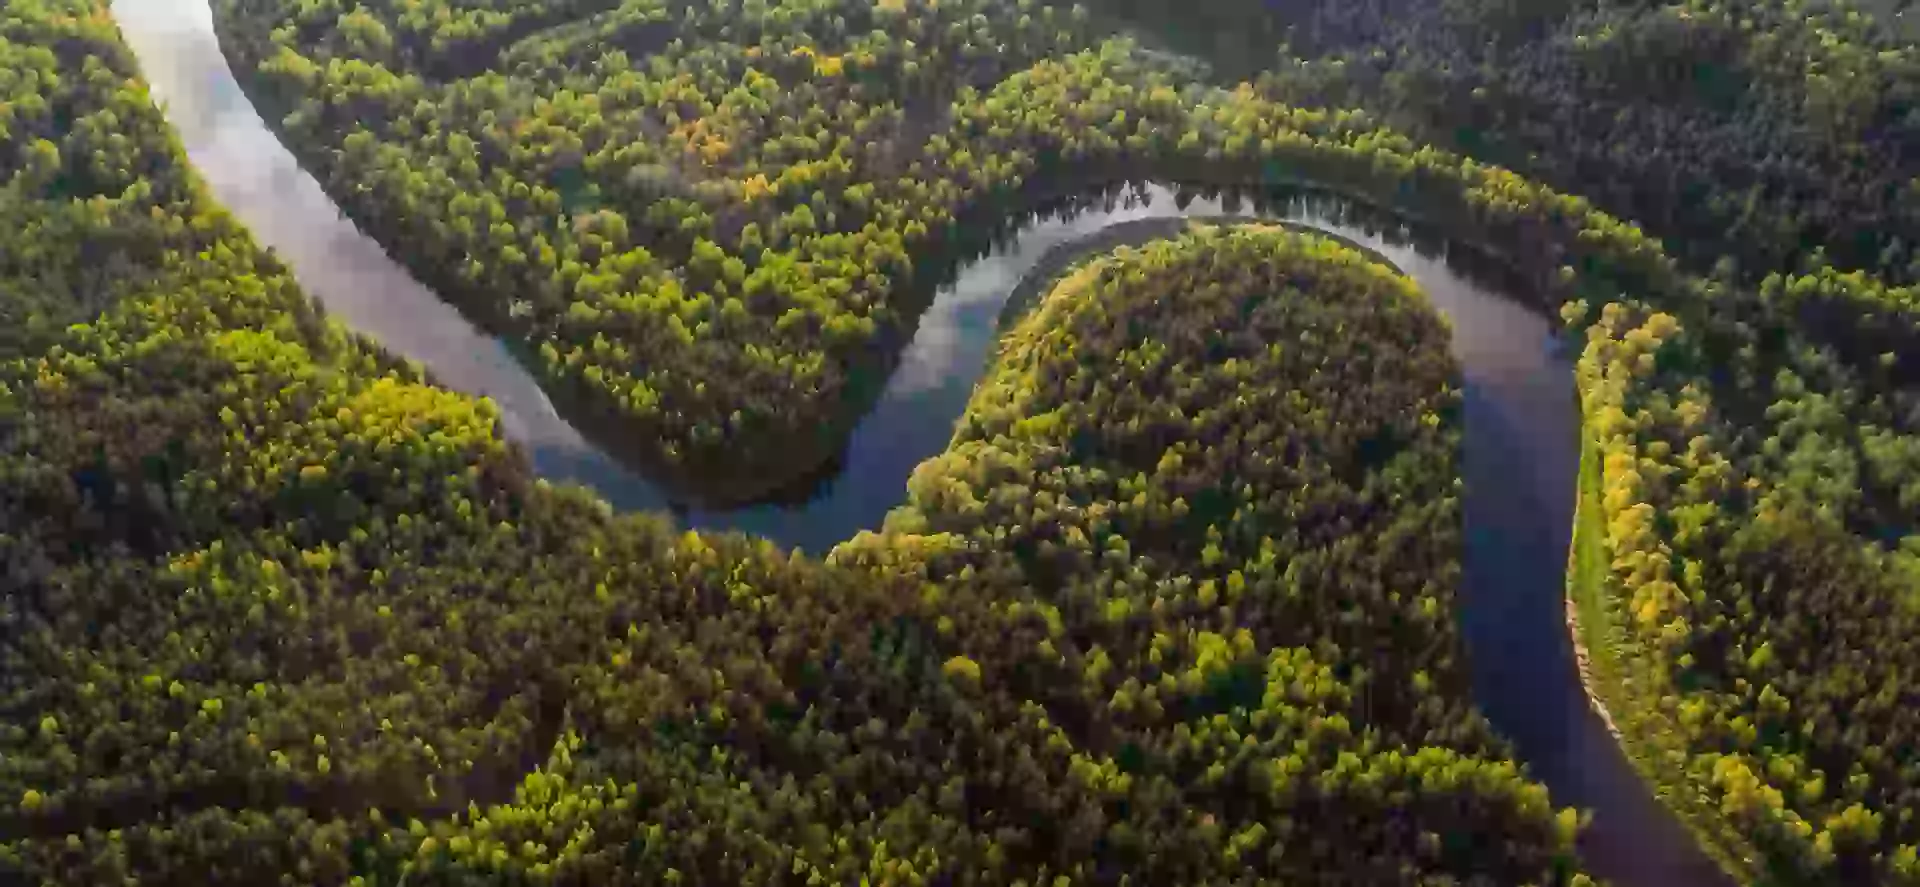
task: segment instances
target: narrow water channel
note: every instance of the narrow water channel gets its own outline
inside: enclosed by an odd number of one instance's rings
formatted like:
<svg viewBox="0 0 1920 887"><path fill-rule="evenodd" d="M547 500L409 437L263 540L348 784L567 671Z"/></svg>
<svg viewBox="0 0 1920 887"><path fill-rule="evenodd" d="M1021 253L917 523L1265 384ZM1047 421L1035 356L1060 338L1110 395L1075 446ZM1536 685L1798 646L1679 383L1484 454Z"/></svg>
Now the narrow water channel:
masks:
<svg viewBox="0 0 1920 887"><path fill-rule="evenodd" d="M1592 872L1626 887L1729 884L1633 773L1579 688L1561 603L1578 457L1570 362L1555 346L1553 328L1540 308L1510 297L1439 246L1356 206L1329 198L1295 197L1260 203L1178 194L1161 185L1141 185L1109 205L1033 216L939 291L874 409L858 425L835 471L821 478L805 504L679 514L682 522L698 528L740 530L819 553L880 521L903 497L913 467L944 450L975 383L986 368L1014 293L1030 294L1074 255L1116 240L1096 236L1119 223L1189 217L1285 220L1335 233L1376 252L1411 277L1450 320L1465 387L1465 515L1467 532L1461 614L1479 704L1559 803L1595 811L1582 847ZM302 285L342 322L427 367L437 382L499 403L508 435L526 447L541 477L589 486L619 509L665 510L669 505L657 489L585 440L557 411L507 349L425 288L354 227L264 125L236 84L214 38L206 0L114 0L114 15L194 163L217 198L291 267Z"/></svg>

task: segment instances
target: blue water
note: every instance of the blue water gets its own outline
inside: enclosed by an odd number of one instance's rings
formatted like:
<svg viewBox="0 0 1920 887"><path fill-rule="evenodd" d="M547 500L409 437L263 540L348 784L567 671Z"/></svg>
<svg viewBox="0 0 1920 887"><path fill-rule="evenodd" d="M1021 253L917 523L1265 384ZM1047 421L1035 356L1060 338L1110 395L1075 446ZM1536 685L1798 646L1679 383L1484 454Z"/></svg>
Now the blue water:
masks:
<svg viewBox="0 0 1920 887"><path fill-rule="evenodd" d="M1591 872L1625 886L1728 884L1632 771L1580 688L1564 620L1563 595L1578 455L1570 361L1544 311L1448 259L1447 250L1391 221L1355 222L1368 214L1332 198L1288 198L1260 208L1257 201L1184 195L1156 183L1072 216L1037 215L940 289L873 410L856 427L840 460L804 504L681 514L683 522L699 528L741 530L819 554L863 529L878 529L887 511L902 502L913 467L942 451L997 342L1003 306L1044 254L1120 222L1149 218L1232 216L1296 222L1344 236L1378 253L1414 280L1451 323L1465 391L1464 508L1467 532L1460 614L1478 703L1559 803L1595 811L1581 844ZM305 289L346 325L426 367L439 384L492 399L501 407L506 434L526 448L538 473L549 481L583 483L619 509L665 510L668 504L657 488L594 446L565 420L506 348L419 284L346 219L259 118L236 86L213 36L206 0L118 0L113 9L155 92L213 194L291 267Z"/></svg>

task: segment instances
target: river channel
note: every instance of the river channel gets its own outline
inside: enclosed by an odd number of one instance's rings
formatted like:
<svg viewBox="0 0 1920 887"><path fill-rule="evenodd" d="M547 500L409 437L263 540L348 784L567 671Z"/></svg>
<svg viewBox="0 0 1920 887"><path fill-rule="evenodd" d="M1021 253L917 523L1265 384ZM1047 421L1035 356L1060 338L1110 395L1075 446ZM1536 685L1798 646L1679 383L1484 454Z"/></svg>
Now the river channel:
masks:
<svg viewBox="0 0 1920 887"><path fill-rule="evenodd" d="M1324 230L1370 249L1413 279L1450 321L1465 389L1464 508L1467 531L1461 615L1479 705L1559 803L1595 811L1581 846L1591 872L1628 887L1730 884L1639 780L1585 698L1574 664L1562 603L1578 456L1571 365L1541 307L1510 296L1439 241L1424 242L1400 224L1336 199L1298 195L1256 200L1179 193L1161 184L1141 184L1065 210L1033 215L939 290L874 408L858 425L834 470L816 481L807 502L714 512L673 509L686 526L744 531L819 554L863 528L875 528L903 498L912 468L944 450L975 383L987 366L1016 294L1023 301L1076 256L1153 229L1140 220L1191 217L1279 220ZM292 268L302 286L343 323L426 367L439 384L492 399L500 406L507 435L525 447L541 477L588 486L620 510L669 510L661 492L592 444L564 419L500 340L485 333L423 286L352 225L263 123L233 79L214 36L206 0L114 0L114 12L155 94L213 195Z"/></svg>

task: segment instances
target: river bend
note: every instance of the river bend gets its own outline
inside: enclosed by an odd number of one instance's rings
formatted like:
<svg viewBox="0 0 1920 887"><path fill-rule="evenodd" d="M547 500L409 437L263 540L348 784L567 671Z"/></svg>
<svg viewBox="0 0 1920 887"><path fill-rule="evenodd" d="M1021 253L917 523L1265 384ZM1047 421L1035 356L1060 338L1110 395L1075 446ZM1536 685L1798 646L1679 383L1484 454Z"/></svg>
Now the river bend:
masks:
<svg viewBox="0 0 1920 887"><path fill-rule="evenodd" d="M699 528L741 530L819 554L863 528L877 528L887 511L902 502L912 467L944 450L976 381L985 370L1016 291L1032 295L1071 258L1117 239L1096 236L1119 223L1186 217L1266 219L1322 229L1369 248L1411 277L1450 320L1465 391L1464 468L1466 544L1460 613L1478 704L1559 803L1595 811L1581 844L1589 871L1627 887L1730 884L1641 782L1587 701L1575 668L1562 602L1577 470L1577 412L1569 362L1545 313L1449 259L1443 243L1419 243L1413 231L1336 199L1297 196L1261 201L1177 194L1162 184L1143 184L1089 207L1034 215L939 290L874 408L858 424L845 451L803 504L757 506L721 512L675 510L683 523ZM667 510L671 505L655 486L623 467L569 424L500 340L482 331L411 276L349 221L261 120L236 83L219 49L206 0L114 0L114 14L160 104L213 195L291 268L302 286L345 324L426 367L438 383L497 402L509 437L526 447L541 477L589 486L618 509Z"/></svg>

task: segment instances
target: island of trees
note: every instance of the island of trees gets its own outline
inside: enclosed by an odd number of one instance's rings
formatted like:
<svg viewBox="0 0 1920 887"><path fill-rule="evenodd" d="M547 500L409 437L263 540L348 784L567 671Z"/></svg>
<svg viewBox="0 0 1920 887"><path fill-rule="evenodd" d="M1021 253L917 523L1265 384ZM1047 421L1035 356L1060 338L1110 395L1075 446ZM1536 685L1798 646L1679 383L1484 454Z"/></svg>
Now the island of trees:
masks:
<svg viewBox="0 0 1920 887"><path fill-rule="evenodd" d="M488 404L451 393L327 319L201 190L96 0L13 0L0 15L0 552L0 881L56 884L839 883L1579 883L1573 811L1557 811L1470 707L1449 608L1459 573L1458 392L1441 325L1407 282L1340 244L1269 228L1203 229L1079 266L1012 331L946 454L922 467L888 524L815 563L743 537L688 534L535 479ZM1289 45L1215 46L1260 71L1234 86L1209 81L1114 29L1176 13L1145 3L1070 9L1029 1L217 0L222 40L259 104L353 217L451 300L511 337L574 414L659 444L635 458L721 500L751 495L828 454L894 359L963 225L1058 191L1140 174L1209 184L1315 183L1403 213L1512 264L1578 343L1585 463L1570 592L1624 748L1717 860L1743 883L1920 884L1920 599L1916 56L1910 43L1846 3L1409 0L1218 7Z"/></svg>

